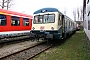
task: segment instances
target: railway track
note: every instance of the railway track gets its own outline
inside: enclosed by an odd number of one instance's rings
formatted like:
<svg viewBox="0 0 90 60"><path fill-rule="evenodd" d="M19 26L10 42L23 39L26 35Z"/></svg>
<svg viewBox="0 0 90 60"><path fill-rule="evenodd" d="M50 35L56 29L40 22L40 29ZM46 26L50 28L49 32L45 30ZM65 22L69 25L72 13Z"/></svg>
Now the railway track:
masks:
<svg viewBox="0 0 90 60"><path fill-rule="evenodd" d="M1 60L28 60L34 57L44 51L48 49L54 45L52 44L51 43L47 45L47 44L48 43L44 42L42 43L41 43L37 45L30 47L21 51L16 52L9 55L5 56L1 58L0 59Z"/></svg>
<svg viewBox="0 0 90 60"><path fill-rule="evenodd" d="M0 43L3 43L13 41L18 40L25 39L29 38L29 35L25 35L21 36L11 37L0 39Z"/></svg>

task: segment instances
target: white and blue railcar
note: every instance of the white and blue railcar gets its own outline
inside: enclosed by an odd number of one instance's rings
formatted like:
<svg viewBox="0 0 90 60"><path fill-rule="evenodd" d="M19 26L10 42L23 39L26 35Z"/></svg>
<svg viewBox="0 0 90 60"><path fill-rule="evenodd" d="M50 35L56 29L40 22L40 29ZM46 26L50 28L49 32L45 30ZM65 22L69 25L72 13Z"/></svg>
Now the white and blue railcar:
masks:
<svg viewBox="0 0 90 60"><path fill-rule="evenodd" d="M34 38L39 39L39 38L52 39L61 39L66 38L69 33L70 35L70 31L71 32L75 29L73 28L74 26L74 22L68 17L60 12L58 9L54 8L43 8L41 9L40 9L34 12L32 26L32 31L30 33L30 38Z"/></svg>

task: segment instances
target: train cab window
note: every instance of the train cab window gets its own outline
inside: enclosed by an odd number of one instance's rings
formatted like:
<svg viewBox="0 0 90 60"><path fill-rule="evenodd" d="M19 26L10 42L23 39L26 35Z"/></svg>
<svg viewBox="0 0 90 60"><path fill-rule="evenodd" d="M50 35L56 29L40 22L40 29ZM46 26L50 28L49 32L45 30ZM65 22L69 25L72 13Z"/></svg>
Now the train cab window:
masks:
<svg viewBox="0 0 90 60"><path fill-rule="evenodd" d="M48 23L54 23L55 21L55 15L53 14L47 14L43 15L39 15L35 16L34 17L33 23L36 24L40 24L45 23L43 24Z"/></svg>
<svg viewBox="0 0 90 60"><path fill-rule="evenodd" d="M0 26L5 26L6 24L6 16L2 14L0 14Z"/></svg>
<svg viewBox="0 0 90 60"><path fill-rule="evenodd" d="M39 16L34 16L34 19L33 23L36 24L41 24L43 20L43 15L37 15Z"/></svg>
<svg viewBox="0 0 90 60"><path fill-rule="evenodd" d="M25 26L29 26L29 19L27 18L23 18L23 25Z"/></svg>
<svg viewBox="0 0 90 60"><path fill-rule="evenodd" d="M19 26L20 24L20 18L15 16L11 16L11 25L14 26Z"/></svg>
<svg viewBox="0 0 90 60"><path fill-rule="evenodd" d="M48 15L44 15L44 19L43 23L54 23L55 21L55 15L53 14L46 14Z"/></svg>

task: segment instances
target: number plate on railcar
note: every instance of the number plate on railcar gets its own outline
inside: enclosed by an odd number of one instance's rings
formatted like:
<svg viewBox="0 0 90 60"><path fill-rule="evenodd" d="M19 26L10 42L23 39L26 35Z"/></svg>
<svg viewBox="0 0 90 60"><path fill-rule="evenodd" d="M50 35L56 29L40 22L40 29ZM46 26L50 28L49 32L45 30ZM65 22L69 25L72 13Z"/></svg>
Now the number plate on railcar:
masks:
<svg viewBox="0 0 90 60"><path fill-rule="evenodd" d="M44 26L42 26L41 25L40 30L44 30Z"/></svg>

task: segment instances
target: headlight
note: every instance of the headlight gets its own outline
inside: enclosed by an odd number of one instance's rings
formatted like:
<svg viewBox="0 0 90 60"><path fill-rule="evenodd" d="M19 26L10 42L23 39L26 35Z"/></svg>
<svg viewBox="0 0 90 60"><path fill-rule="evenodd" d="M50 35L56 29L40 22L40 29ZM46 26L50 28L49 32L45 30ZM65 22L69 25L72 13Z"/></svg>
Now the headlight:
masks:
<svg viewBox="0 0 90 60"><path fill-rule="evenodd" d="M53 29L55 28L51 27L52 30L55 30Z"/></svg>
<svg viewBox="0 0 90 60"><path fill-rule="evenodd" d="M34 30L36 28L33 27L32 29Z"/></svg>

